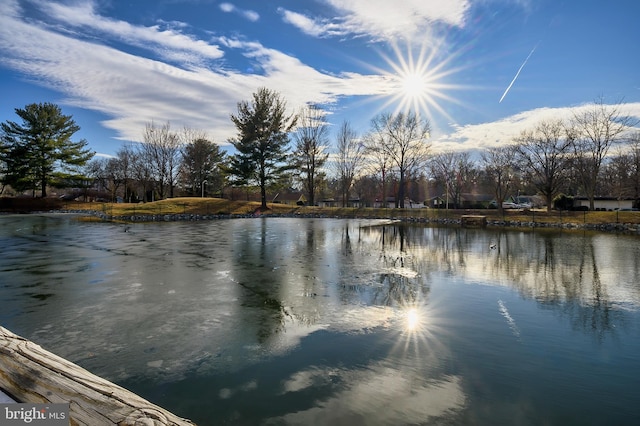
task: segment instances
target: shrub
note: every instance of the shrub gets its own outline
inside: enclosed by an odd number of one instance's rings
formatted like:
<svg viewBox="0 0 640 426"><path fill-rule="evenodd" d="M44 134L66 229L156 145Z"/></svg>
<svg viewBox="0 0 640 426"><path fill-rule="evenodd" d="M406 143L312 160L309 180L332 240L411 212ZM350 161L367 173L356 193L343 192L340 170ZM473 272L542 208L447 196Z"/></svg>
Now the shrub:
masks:
<svg viewBox="0 0 640 426"><path fill-rule="evenodd" d="M561 210L569 210L573 208L573 204L574 200L572 196L568 196L564 194L559 194L559 195L555 197L553 201L553 205L554 209Z"/></svg>

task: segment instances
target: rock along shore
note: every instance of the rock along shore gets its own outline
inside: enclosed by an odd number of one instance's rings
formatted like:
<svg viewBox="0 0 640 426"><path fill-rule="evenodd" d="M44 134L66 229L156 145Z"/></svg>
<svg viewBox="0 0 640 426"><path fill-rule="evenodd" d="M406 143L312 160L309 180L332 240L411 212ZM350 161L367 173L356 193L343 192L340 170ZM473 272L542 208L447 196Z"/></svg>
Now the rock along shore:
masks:
<svg viewBox="0 0 640 426"><path fill-rule="evenodd" d="M105 221L128 222L128 223L143 222L205 221L211 220L263 218L324 218L347 219L380 219L400 222L430 224L445 226L461 226L461 218L435 218L413 217L386 217L361 215L355 216L328 215L324 214L270 213L265 215L257 214L168 214L134 215L111 216L101 211L69 210L56 212L90 215ZM586 230L640 235L640 225L631 223L604 223L600 224L567 222L545 222L498 220L487 220L487 227L536 228L564 229L569 230Z"/></svg>

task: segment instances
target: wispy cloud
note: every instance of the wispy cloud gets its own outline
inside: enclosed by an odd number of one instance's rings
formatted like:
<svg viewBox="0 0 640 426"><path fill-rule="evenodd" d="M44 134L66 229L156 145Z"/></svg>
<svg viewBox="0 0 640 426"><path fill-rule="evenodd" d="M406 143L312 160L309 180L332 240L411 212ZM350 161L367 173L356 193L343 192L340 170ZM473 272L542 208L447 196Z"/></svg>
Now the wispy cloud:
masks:
<svg viewBox="0 0 640 426"><path fill-rule="evenodd" d="M358 418L371 417L381 424L419 423L428 418L438 418L447 413L457 412L465 407L466 399L462 384L462 378L454 376L443 376L436 380L421 382L405 372L395 370L378 363L372 363L360 370L345 371L338 369L327 370L313 369L298 371L283 384L284 390L290 392L298 392L304 390L313 384L339 379L342 387L333 395L323 400L322 404L269 420L275 423L284 424L336 424L346 417ZM422 353L424 364L435 366L436 362L428 364L430 353ZM386 404L390 400L394 400L394 404Z"/></svg>
<svg viewBox="0 0 640 426"><path fill-rule="evenodd" d="M439 22L460 27L464 26L466 14L470 6L469 0L429 1L419 0L403 0L402 5L386 0L323 0L336 11L338 17L331 20L310 17L293 11L282 11L283 18L286 22L299 28L305 33L315 36L340 35L350 33L356 35L366 35L376 39L390 40L399 37L415 37L435 22Z"/></svg>
<svg viewBox="0 0 640 426"><path fill-rule="evenodd" d="M152 120L159 122L170 121L173 126L187 126L207 131L218 143L222 143L236 133L228 114L235 112L238 101L249 98L258 87L265 86L281 92L293 111L307 103L331 103L343 96L378 94L380 77L348 73L332 75L321 72L282 52L268 48L259 43L230 38L218 38L214 56L219 57L225 50L241 52L261 73L249 73L217 66L185 66L133 55L78 32L60 33L46 24L25 19L16 3L8 2L0 6L0 50L4 57L4 65L20 71L25 77L63 94L65 104L97 111L111 117L101 124L115 131L120 139L139 141L145 124ZM125 23L115 23L129 34L129 39L140 40L146 39L162 50L165 46L180 52L178 45L186 52L207 52L206 46L212 46L201 40L180 37L174 38L165 33ZM111 34L113 23L85 9L84 16L93 23L91 28L102 27L105 34ZM60 19L70 9L58 8L55 12Z"/></svg>
<svg viewBox="0 0 640 426"><path fill-rule="evenodd" d="M592 108L592 104L588 103L581 105L553 108L547 107L530 110L509 116L497 121L459 126L454 126L454 132L438 137L434 144L434 148L439 151L446 150L478 150L490 147L505 146L514 143L514 139L524 130L534 128L539 122L549 120L570 120L574 115ZM640 103L628 103L620 106L621 114L630 116L640 120Z"/></svg>
<svg viewBox="0 0 640 426"><path fill-rule="evenodd" d="M136 26L124 21L107 18L96 13L95 4L91 1L72 4L64 4L53 2L44 2L39 4L43 11L48 17L64 26L64 32L68 32L73 28L85 32L72 34L70 36L91 38L94 34L105 36L111 40L116 40L139 48L150 49L156 54L166 59L178 61L190 58L198 58L206 60L219 59L225 54L216 46L168 27L164 29L157 25L148 27L142 26ZM174 27L184 26L173 23ZM50 31L56 30L54 26Z"/></svg>
<svg viewBox="0 0 640 426"><path fill-rule="evenodd" d="M219 5L220 10L227 13L236 13L248 20L252 22L256 22L260 19L260 15L256 12L251 10L245 10L241 9L230 3L224 2Z"/></svg>
<svg viewBox="0 0 640 426"><path fill-rule="evenodd" d="M311 18L303 14L282 8L279 8L278 11L282 16L283 21L296 27L304 33L314 37L323 37L340 36L348 33L338 24L334 23L327 19Z"/></svg>
<svg viewBox="0 0 640 426"><path fill-rule="evenodd" d="M351 72L333 74L319 70L288 54L242 37L220 37L204 40L188 33L189 27L174 23L148 27L101 16L95 2L78 0L72 3L34 2L29 4L48 16L46 23L26 16L18 1L4 0L0 2L0 44L1 66L19 71L22 77L62 94L60 103L99 112L109 118L101 123L123 140L140 140L146 123L171 121L172 128L186 126L207 131L219 144L226 141L237 132L228 115L236 111L238 101L248 99L261 85L281 92L292 111L308 103L333 104L345 97L360 96L365 98L389 95L388 77L376 71L368 75ZM466 149L508 144L522 129L534 126L541 119L571 114L569 108L543 108L516 114L495 122L456 126L433 142L437 148ZM333 21L313 20L302 15L281 10L282 16L315 36L338 34L341 28ZM344 1L341 25L350 20L368 21L356 11L370 3L358 0ZM248 66L236 70L223 62L225 55L243 56ZM640 103L626 105L636 117L640 117ZM464 25L464 17L453 14L449 22ZM381 13L385 6L376 0L370 4ZM463 1L452 1L463 12L467 4ZM430 19L448 14L431 12ZM417 8L423 3L416 1L407 3ZM383 27L378 27L378 34L383 34ZM231 12L238 13L230 3Z"/></svg>

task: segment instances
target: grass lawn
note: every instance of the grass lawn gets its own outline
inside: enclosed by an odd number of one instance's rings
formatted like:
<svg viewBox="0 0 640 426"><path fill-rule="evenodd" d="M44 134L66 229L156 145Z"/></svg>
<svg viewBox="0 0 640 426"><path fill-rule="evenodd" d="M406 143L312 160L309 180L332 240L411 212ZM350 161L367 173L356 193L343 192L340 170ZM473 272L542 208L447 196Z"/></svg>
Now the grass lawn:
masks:
<svg viewBox="0 0 640 426"><path fill-rule="evenodd" d="M620 223L640 224L640 211L595 211L591 212L531 210L505 210L501 213L494 209L470 210L414 209L350 208L327 208L303 206L293 206L281 204L268 203L269 210L261 213L265 215L276 214L326 215L335 217L364 218L406 218L411 217L437 219L459 219L461 215L479 215L486 216L488 220L499 220L527 222L531 221L542 222L589 224ZM98 203L66 202L62 208L72 210L85 210L100 211L110 216L188 214L210 215L215 214L253 214L260 206L258 202L237 201L215 198L186 197L169 199L153 202L136 204L118 203Z"/></svg>

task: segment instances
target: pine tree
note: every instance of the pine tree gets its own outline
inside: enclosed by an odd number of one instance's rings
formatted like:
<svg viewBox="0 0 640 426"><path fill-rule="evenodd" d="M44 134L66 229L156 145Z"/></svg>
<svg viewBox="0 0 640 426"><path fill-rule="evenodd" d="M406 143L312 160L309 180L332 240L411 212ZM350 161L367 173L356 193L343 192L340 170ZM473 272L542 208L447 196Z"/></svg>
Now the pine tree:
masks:
<svg viewBox="0 0 640 426"><path fill-rule="evenodd" d="M251 103L244 101L238 103L238 114L230 116L238 131L238 136L230 141L239 153L231 157L229 172L236 177L236 183L248 184L254 182L261 188L261 210L268 209L266 202L266 188L272 182L277 182L290 167L286 164L289 140L288 134L295 125L297 119L293 116L286 116L286 103L277 92L261 87L253 96Z"/></svg>
<svg viewBox="0 0 640 426"><path fill-rule="evenodd" d="M87 141L72 142L71 137L80 129L71 116L63 115L61 110L57 105L50 103L28 104L24 109L15 108L15 112L22 120L22 125L10 120L0 124L3 149L3 158L7 166L7 172L3 178L6 183L11 185L18 191L30 189L35 192L39 185L42 198L47 196L46 187L53 183L58 183L78 175L78 168L83 166L93 157L94 153L86 148Z"/></svg>

